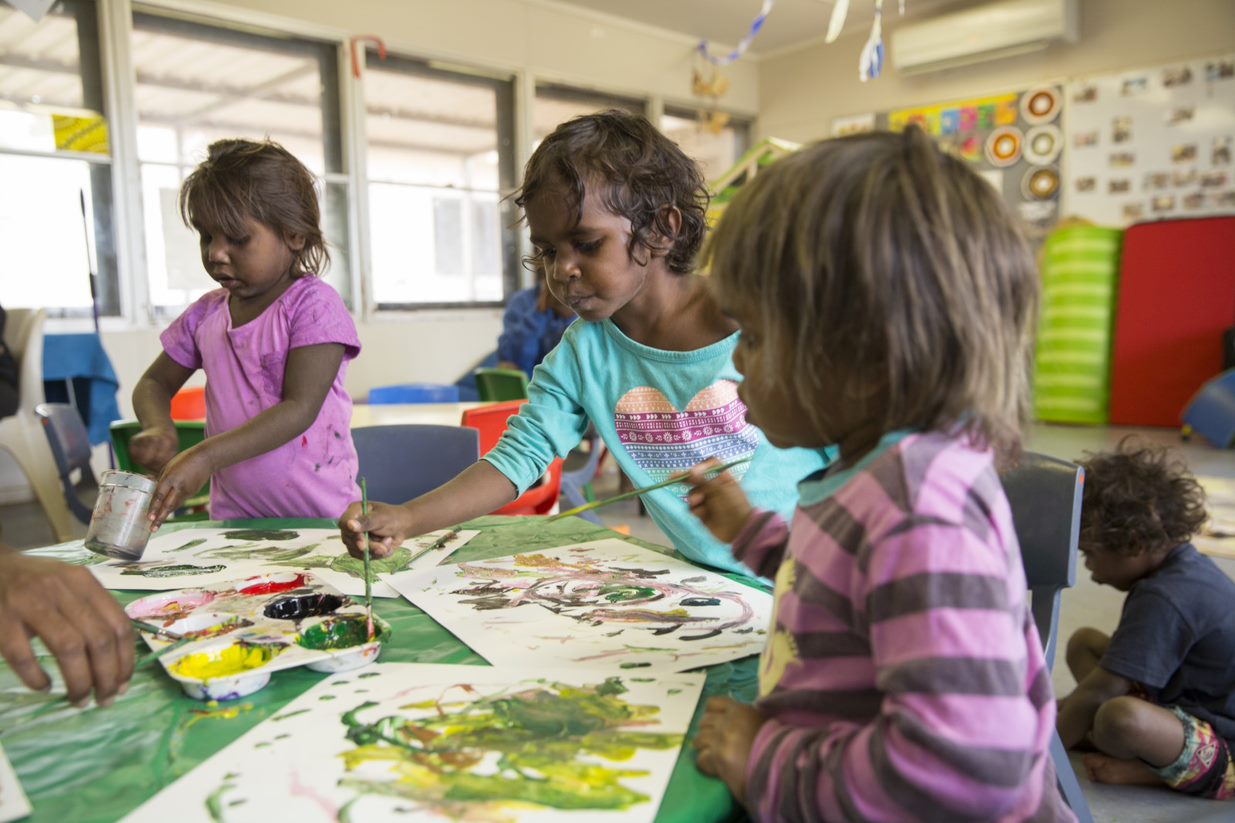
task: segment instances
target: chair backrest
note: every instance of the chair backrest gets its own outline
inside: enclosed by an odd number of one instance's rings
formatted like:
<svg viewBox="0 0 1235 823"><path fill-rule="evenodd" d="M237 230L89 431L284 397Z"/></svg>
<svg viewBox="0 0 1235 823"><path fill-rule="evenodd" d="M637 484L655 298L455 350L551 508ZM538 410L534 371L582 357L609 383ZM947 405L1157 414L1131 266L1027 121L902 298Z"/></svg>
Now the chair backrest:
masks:
<svg viewBox="0 0 1235 823"><path fill-rule="evenodd" d="M477 368L474 373L480 400L484 402L497 402L524 399L528 398L528 377L521 370L496 368Z"/></svg>
<svg viewBox="0 0 1235 823"><path fill-rule="evenodd" d="M4 334L5 344L19 365L19 378L20 412L33 416L35 407L45 401L43 385L43 341L46 313L44 309L7 309Z"/></svg>
<svg viewBox="0 0 1235 823"><path fill-rule="evenodd" d="M360 475L365 479L369 500L388 503L402 503L442 485L479 459L479 439L476 429L458 426L422 425L408 424L356 428L351 431L358 455Z"/></svg>
<svg viewBox="0 0 1235 823"><path fill-rule="evenodd" d="M1031 609L1043 644L1048 668L1053 666L1057 637L1059 606L1062 589L1074 586L1077 578L1077 556L1084 475L1083 468L1073 463L1035 453L1026 452L1017 466L1003 475L1002 481L1011 509L1031 598Z"/></svg>
<svg viewBox="0 0 1235 823"><path fill-rule="evenodd" d="M50 446L62 484L69 509L81 523L89 524L93 508L84 504L79 497L72 475L74 470L81 470L82 481L88 481L89 486L98 487L91 465L91 449L88 432L76 408L72 404L46 403L35 406L35 413L40 420Z"/></svg>
<svg viewBox="0 0 1235 823"><path fill-rule="evenodd" d="M172 397L170 411L173 421L200 421L206 419L205 387L183 388Z"/></svg>
<svg viewBox="0 0 1235 823"><path fill-rule="evenodd" d="M459 388L455 385L450 385L423 383L415 383L376 387L371 389L368 396L368 402L375 405L382 404L450 403L459 403Z"/></svg>
<svg viewBox="0 0 1235 823"><path fill-rule="evenodd" d="M463 410L461 420L462 425L476 429L479 433L480 454L484 455L496 446L508 426L508 419L518 413L520 407L527 402L526 399L519 399Z"/></svg>

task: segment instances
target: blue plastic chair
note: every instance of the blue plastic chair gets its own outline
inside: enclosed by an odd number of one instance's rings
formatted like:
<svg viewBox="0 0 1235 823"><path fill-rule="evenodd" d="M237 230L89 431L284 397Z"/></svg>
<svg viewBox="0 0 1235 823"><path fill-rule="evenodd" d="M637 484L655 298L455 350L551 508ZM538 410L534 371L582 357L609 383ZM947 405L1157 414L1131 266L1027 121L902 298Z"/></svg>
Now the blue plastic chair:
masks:
<svg viewBox="0 0 1235 823"><path fill-rule="evenodd" d="M377 387L370 390L367 402L374 405L383 404L460 403L459 386L427 383L414 383Z"/></svg>
<svg viewBox="0 0 1235 823"><path fill-rule="evenodd" d="M91 465L91 448L88 431L76 407L70 404L44 403L36 406L34 410L46 434L62 485L66 502L71 513L83 524L89 524L92 516L93 501L88 505L80 498L78 485L83 485L97 494L98 484ZM80 470L80 480L74 483L73 472Z"/></svg>
<svg viewBox="0 0 1235 823"><path fill-rule="evenodd" d="M1024 453L1019 465L1000 478L1010 505L1030 595L1031 611L1044 648L1044 656L1048 670L1052 669L1056 652L1060 604L1062 589L1074 586L1077 578L1078 548L1084 472L1078 465L1036 453ZM1053 731L1050 750L1061 792L1080 823L1093 823L1093 817L1057 731Z"/></svg>
<svg viewBox="0 0 1235 823"><path fill-rule="evenodd" d="M1230 448L1235 441L1235 369L1231 369L1205 383L1197 392L1184 410L1183 419L1185 426L1200 434L1217 448Z"/></svg>
<svg viewBox="0 0 1235 823"><path fill-rule="evenodd" d="M479 434L475 429L459 426L448 426L407 424L356 428L351 431L358 455L360 476L365 478L369 500L395 504L406 502L436 488L479 460Z"/></svg>

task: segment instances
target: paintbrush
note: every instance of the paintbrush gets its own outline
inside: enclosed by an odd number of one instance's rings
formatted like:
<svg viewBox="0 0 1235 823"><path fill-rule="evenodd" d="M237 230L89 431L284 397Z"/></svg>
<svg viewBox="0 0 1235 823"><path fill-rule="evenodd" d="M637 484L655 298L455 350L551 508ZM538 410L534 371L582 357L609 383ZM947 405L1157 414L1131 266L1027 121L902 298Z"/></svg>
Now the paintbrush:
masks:
<svg viewBox="0 0 1235 823"><path fill-rule="evenodd" d="M411 563L432 551L442 549L455 538L462 528L462 524L450 528L439 538L410 557L405 565L410 566Z"/></svg>
<svg viewBox="0 0 1235 823"><path fill-rule="evenodd" d="M640 488L608 498L591 502L547 517L546 521L553 521L603 507L639 496L684 481L687 474L677 474L661 482ZM736 466L749 462L751 457L744 457L729 462L708 471L709 475L714 476Z"/></svg>
<svg viewBox="0 0 1235 823"><path fill-rule="evenodd" d="M156 635L161 635L174 641L182 640L185 636L169 630L134 618L130 618L130 622L136 629Z"/></svg>
<svg viewBox="0 0 1235 823"><path fill-rule="evenodd" d="M372 616L372 606L370 560L371 556L368 533L364 532L364 564L365 594L367 614L367 635L369 640L374 639L374 628ZM365 479L360 476L359 481L362 497L362 517L367 518L368 513L367 488Z"/></svg>

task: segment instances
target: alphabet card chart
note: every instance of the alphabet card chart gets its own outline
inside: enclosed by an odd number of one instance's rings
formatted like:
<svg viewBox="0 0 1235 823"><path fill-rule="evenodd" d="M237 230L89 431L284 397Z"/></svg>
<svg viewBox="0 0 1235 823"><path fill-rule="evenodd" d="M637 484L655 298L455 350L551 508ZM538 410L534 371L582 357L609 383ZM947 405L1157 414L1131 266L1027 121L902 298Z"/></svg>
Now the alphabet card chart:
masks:
<svg viewBox="0 0 1235 823"><path fill-rule="evenodd" d="M472 666L377 664L363 671L332 675L125 817L128 823L175 820L181 823L243 823L278 820L302 823L392 820L441 821L652 821L664 796L704 682L704 675L589 670L505 669Z"/></svg>
<svg viewBox="0 0 1235 823"><path fill-rule="evenodd" d="M1068 212L1106 226L1123 227L1139 221L1190 217L1235 212L1235 166L1231 165L1235 139L1235 53L1153 67L1074 79L1068 86L1069 109L1068 134L1069 163L1064 195Z"/></svg>
<svg viewBox="0 0 1235 823"><path fill-rule="evenodd" d="M611 665L634 670L682 671L759 654L764 646L773 606L771 594L659 553L614 538L605 540L388 576L385 581L494 665L525 665L532 660L544 672L571 666Z"/></svg>

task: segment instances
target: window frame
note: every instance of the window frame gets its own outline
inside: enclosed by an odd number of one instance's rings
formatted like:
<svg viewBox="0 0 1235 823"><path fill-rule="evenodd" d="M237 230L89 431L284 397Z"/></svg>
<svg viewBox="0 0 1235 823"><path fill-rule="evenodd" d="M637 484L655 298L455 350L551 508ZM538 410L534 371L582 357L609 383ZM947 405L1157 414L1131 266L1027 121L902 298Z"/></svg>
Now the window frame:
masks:
<svg viewBox="0 0 1235 823"><path fill-rule="evenodd" d="M386 316L437 310L493 309L502 307L513 293L520 288L519 279L522 244L520 237L518 210L511 198L517 187L519 121L517 104L519 76L517 72L444 62L400 53L388 53L384 59L371 47L365 50L366 64L415 76L493 89L497 99L497 121L499 252L502 270L503 299L494 301L440 301L409 303L378 302L375 295L372 236L373 227L369 212L369 186L373 184L405 186L454 192L467 191L488 191L375 178L370 176L367 160L368 137L364 119L367 115L366 102L362 85L368 69L363 70L357 89L358 106L360 113L355 134L364 147L365 163L357 166L362 183L357 187L357 205L361 208L365 225L364 266L367 316Z"/></svg>

